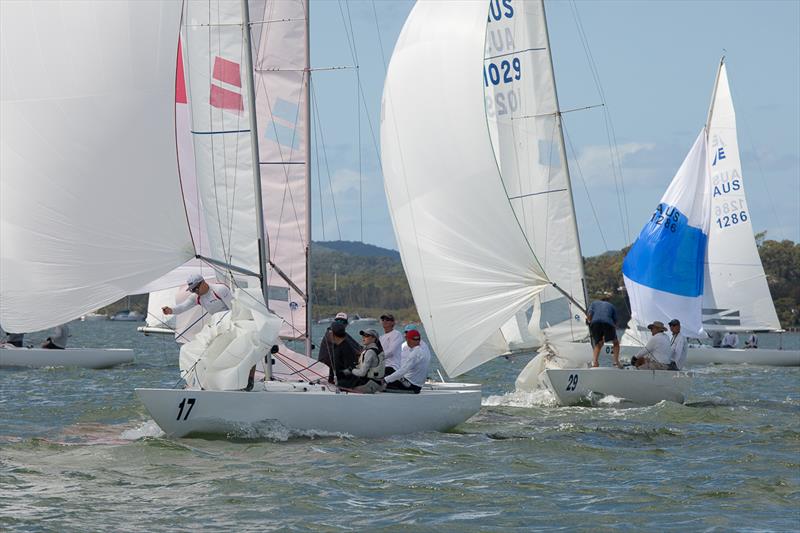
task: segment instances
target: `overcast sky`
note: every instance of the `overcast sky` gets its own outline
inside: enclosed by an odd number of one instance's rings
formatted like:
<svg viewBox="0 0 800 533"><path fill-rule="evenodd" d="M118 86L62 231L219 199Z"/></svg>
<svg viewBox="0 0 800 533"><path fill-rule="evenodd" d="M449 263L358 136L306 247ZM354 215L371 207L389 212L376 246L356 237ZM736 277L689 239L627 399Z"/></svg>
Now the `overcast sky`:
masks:
<svg viewBox="0 0 800 533"><path fill-rule="evenodd" d="M561 110L597 105L601 101L577 27L576 10L601 80L622 163L625 204L613 183L603 111L597 108L565 115L570 165L583 254L589 256L629 245L647 220L705 122L719 59L724 49L737 118L744 182L755 231L768 230L768 238L800 240L800 0L665 1L557 1L545 2ZM395 41L414 2L405 0L311 0L312 68L351 67L356 64L350 44L353 33L359 69L319 70L312 76L320 119L314 143L324 137L324 151L313 154L313 240L354 240L397 249L387 208L378 156L380 102L385 72ZM367 108L357 106L357 75L363 89ZM348 36L342 17L354 32Z"/></svg>

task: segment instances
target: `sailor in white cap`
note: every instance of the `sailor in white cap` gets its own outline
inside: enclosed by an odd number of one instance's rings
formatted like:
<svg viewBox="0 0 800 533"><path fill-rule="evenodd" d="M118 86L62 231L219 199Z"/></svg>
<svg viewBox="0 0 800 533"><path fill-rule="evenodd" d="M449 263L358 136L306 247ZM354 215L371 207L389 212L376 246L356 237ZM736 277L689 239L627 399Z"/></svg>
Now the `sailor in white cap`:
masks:
<svg viewBox="0 0 800 533"><path fill-rule="evenodd" d="M210 314L228 310L231 308L232 295L227 286L215 283L210 284L199 274L194 274L187 279L187 291L192 293L196 296L187 298L182 302L173 308L168 306L162 307L162 312L166 315L183 313L196 305L200 305Z"/></svg>

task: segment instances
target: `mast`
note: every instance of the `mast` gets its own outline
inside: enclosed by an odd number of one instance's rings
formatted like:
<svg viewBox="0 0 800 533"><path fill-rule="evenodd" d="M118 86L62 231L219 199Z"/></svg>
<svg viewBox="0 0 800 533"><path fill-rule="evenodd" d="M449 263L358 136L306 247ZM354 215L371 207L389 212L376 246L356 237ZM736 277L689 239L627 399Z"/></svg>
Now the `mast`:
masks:
<svg viewBox="0 0 800 533"><path fill-rule="evenodd" d="M312 285L311 274L311 234L312 230L311 195L311 155L310 151L311 141L311 129L310 80L311 76L310 59L310 2L306 1L304 5L306 30L306 60L305 65L306 75L303 89L305 101L305 125L306 139L305 162L306 184L306 225L307 231L306 254L306 289L305 293L306 325L306 331L305 354L310 357L312 351L311 328L311 289Z"/></svg>
<svg viewBox="0 0 800 533"><path fill-rule="evenodd" d="M270 312L268 296L268 280L266 274L266 265L269 261L269 249L267 237L264 226L260 163L254 82L250 19L248 0L241 0L243 25L243 35L246 63L246 79L248 95L248 109L250 124L250 131L256 215L259 255L259 274L262 292L266 308ZM272 356L265 357L266 364L265 371L267 380L272 378Z"/></svg>
<svg viewBox="0 0 800 533"><path fill-rule="evenodd" d="M566 174L566 186L568 194L570 207L572 212L572 229L575 239L580 260L578 269L584 298L584 302L588 305L589 300L586 287L584 266L580 240L578 231L576 213L571 183L571 179L566 154L566 149L564 140L561 115L553 63L545 9L544 0L539 0L541 7L544 23L545 40L547 48L548 62L550 69L553 82L556 111L555 116L558 132L560 147L561 147L560 154L561 162ZM570 300L574 301L571 297Z"/></svg>
<svg viewBox="0 0 800 533"><path fill-rule="evenodd" d="M713 90L706 123L705 125L706 129L706 137L708 140L709 129L710 131L710 125L713 114L718 86L721 72L725 60L725 56L723 55L720 60Z"/></svg>

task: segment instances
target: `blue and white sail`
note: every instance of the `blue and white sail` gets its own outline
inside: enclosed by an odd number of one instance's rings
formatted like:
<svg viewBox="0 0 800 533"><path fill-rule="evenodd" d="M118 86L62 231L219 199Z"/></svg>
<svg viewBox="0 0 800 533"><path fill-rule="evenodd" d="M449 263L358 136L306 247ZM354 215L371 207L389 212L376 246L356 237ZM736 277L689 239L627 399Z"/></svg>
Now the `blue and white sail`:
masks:
<svg viewBox="0 0 800 533"><path fill-rule="evenodd" d="M704 267L707 248L711 207L709 170L707 155L707 135L704 127L653 213L625 258L622 270L634 320L640 324L648 324L657 319L665 323L674 318L681 320L683 334L698 335L702 333L702 307L704 283Z"/></svg>

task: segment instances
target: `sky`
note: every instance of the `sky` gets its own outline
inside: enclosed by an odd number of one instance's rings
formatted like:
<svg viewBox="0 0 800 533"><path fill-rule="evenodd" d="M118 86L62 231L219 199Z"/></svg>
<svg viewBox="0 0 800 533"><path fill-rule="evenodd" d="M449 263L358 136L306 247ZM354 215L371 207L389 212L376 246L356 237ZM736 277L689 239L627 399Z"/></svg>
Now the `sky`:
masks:
<svg viewBox="0 0 800 533"><path fill-rule="evenodd" d="M599 105L602 101L590 64L596 68L605 98L605 113L600 107L564 114L568 154L583 256L591 256L630 245L651 214L705 122L720 57L724 52L736 114L744 182L754 231L767 231L767 238L800 241L800 0L658 1L555 0L545 2L561 110L567 110ZM380 105L385 70L397 37L414 2L405 0L311 0L311 57L315 104L312 167L313 240L354 240L397 249L385 198L378 152ZM622 187L615 186L605 118L610 118L621 163ZM588 43L588 53L578 33L579 20Z"/></svg>

